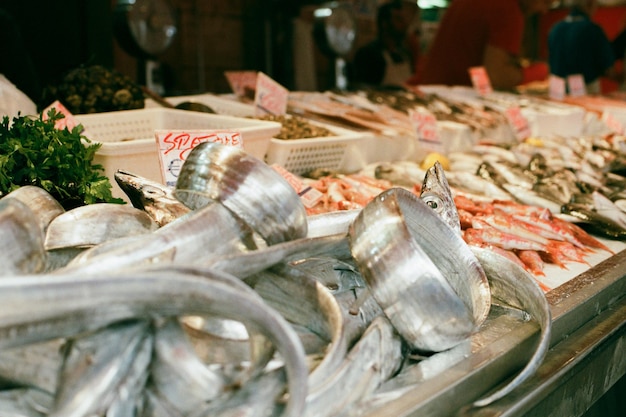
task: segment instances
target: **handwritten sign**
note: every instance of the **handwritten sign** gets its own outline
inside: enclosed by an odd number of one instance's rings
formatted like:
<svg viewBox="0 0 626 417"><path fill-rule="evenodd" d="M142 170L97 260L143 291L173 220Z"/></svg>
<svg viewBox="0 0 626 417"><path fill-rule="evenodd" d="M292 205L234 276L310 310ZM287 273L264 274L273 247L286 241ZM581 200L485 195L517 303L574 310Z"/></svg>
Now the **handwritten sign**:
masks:
<svg viewBox="0 0 626 417"><path fill-rule="evenodd" d="M427 153L433 152L444 153L444 148L441 142L436 118L433 113L426 109L421 107L417 107L409 110L409 116L411 123L415 129L420 147Z"/></svg>
<svg viewBox="0 0 626 417"><path fill-rule="evenodd" d="M493 90L490 80L485 68L486 67L472 67L468 69L473 86L479 95L483 96L491 94Z"/></svg>
<svg viewBox="0 0 626 417"><path fill-rule="evenodd" d="M224 74L234 94L239 97L246 97L248 91L253 91L256 89L257 77L257 71L225 71Z"/></svg>
<svg viewBox="0 0 626 417"><path fill-rule="evenodd" d="M65 117L60 119L55 122L55 128L61 130L66 128L70 131L75 127L80 124L73 115L60 101L56 100L50 105L42 111L42 120L48 120L48 111L54 108L57 112L63 114Z"/></svg>
<svg viewBox="0 0 626 417"><path fill-rule="evenodd" d="M289 91L270 77L261 72L259 72L257 76L257 80L255 98L254 102L255 106L255 115L260 116L269 114L278 115L282 115L286 114Z"/></svg>
<svg viewBox="0 0 626 417"><path fill-rule="evenodd" d="M155 136L157 143L162 176L164 183L170 186L175 186L180 169L187 158L192 149L201 143L206 142L220 143L226 145L239 147L243 147L243 138L239 132L224 130L155 130Z"/></svg>
<svg viewBox="0 0 626 417"><path fill-rule="evenodd" d="M563 100L565 97L566 89L565 80L562 78L555 75L550 75L548 80L549 84L549 97L554 100Z"/></svg>
<svg viewBox="0 0 626 417"><path fill-rule="evenodd" d="M609 129L615 133L620 135L624 133L624 126L614 115L607 111L604 111L602 114L601 119Z"/></svg>
<svg viewBox="0 0 626 417"><path fill-rule="evenodd" d="M569 95L574 97L578 97L586 95L586 89L584 79L581 74L575 74L567 76L567 85L569 89Z"/></svg>
<svg viewBox="0 0 626 417"><path fill-rule="evenodd" d="M522 113L520 107L516 106L513 106L506 109L505 114L510 126L511 126L517 139L523 140L529 137L531 133L530 125L526 117Z"/></svg>
<svg viewBox="0 0 626 417"><path fill-rule="evenodd" d="M312 208L322 199L323 195L321 192L316 189L304 184L301 179L278 164L272 164L271 167L281 175L294 189L298 194L303 204L307 208Z"/></svg>

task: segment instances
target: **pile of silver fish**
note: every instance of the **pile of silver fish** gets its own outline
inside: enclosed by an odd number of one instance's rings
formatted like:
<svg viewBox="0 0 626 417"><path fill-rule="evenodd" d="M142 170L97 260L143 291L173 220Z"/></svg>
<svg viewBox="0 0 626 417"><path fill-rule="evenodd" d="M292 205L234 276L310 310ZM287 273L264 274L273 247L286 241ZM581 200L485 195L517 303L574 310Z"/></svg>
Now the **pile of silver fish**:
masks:
<svg viewBox="0 0 626 417"><path fill-rule="evenodd" d="M205 142L194 148L182 168L176 187L168 187L120 170L115 177L133 205L94 204L66 211L42 188L24 186L0 199L0 260L0 412L3 416L125 416L352 416L401 394L424 379L419 365L430 359L449 356L454 363L467 354L468 340L482 328L495 300L535 320L541 333L525 367L509 382L473 402L478 408L506 396L536 371L546 354L550 337L550 310L543 292L524 269L496 253L467 246L460 235L459 219L443 169L438 163L426 172L420 197L400 187L384 191L363 209L307 217L297 192L275 170L239 149Z"/></svg>

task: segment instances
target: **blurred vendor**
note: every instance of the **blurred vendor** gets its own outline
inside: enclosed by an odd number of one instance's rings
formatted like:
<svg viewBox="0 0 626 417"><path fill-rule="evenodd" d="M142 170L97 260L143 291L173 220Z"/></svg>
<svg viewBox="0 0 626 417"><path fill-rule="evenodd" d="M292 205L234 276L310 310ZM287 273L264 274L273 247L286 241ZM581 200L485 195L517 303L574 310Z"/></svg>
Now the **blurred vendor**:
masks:
<svg viewBox="0 0 626 417"><path fill-rule="evenodd" d="M411 42L407 35L412 20L407 16L404 1L398 0L392 0L380 6L377 13L377 38L356 51L352 64L352 83L356 86L402 87L414 72L415 53L413 49L418 46L416 42Z"/></svg>
<svg viewBox="0 0 626 417"><path fill-rule="evenodd" d="M539 63L524 64L520 58L526 18L536 14L548 12L552 0L453 0L444 14L426 58L421 84L472 85L468 70L472 67L484 67L494 89L511 89L526 82L545 80L548 76L548 67L546 63Z"/></svg>
<svg viewBox="0 0 626 417"><path fill-rule="evenodd" d="M615 79L619 76L613 69L615 58L612 45L601 26L592 21L591 17L598 7L598 0L572 0L572 7L570 13L562 20L556 23L550 31L548 38L550 72L555 75L564 78L573 75L583 75L587 93L600 93L600 78L604 76Z"/></svg>

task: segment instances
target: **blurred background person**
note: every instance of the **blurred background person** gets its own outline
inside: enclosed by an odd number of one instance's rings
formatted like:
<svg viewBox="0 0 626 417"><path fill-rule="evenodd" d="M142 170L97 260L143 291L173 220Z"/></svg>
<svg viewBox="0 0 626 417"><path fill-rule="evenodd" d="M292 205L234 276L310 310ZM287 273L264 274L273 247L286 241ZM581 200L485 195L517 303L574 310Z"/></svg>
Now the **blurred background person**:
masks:
<svg viewBox="0 0 626 417"><path fill-rule="evenodd" d="M424 69L420 82L424 84L471 85L469 68L480 66L484 67L494 89L511 89L526 82L545 80L548 75L547 63L539 62L529 64L521 58L521 52L526 18L541 13L546 13L550 7L552 0L453 0L444 14L438 28L424 63Z"/></svg>
<svg viewBox="0 0 626 417"><path fill-rule="evenodd" d="M358 49L355 53L351 65L351 82L356 87L381 87L400 88L404 86L408 79L414 75L415 67L419 54L419 44L418 33L415 29L414 20L418 14L418 8L416 3L403 0L393 0L379 6L377 10L377 38Z"/></svg>
<svg viewBox="0 0 626 417"><path fill-rule="evenodd" d="M591 16L596 12L598 5L598 0L572 0L570 12L564 19L556 23L549 32L548 40L550 73L566 79L570 75L581 74L584 78L587 93L600 93L600 77L607 77L616 81L621 78L621 73L614 70L615 57L612 44L601 26L591 20Z"/></svg>

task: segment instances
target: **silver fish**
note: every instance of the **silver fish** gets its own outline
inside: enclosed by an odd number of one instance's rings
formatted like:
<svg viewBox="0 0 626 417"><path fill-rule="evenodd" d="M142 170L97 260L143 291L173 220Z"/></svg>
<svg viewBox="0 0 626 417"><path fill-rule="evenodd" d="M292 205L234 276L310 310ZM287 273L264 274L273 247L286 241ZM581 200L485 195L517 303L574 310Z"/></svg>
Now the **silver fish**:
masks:
<svg viewBox="0 0 626 417"><path fill-rule="evenodd" d="M549 348L551 333L551 312L550 307L543 291L538 285L532 276L524 269L508 259L488 249L472 247L473 252L481 263L488 277L493 297L513 307L527 312L536 320L540 327L540 334L536 348L525 367L509 382L492 393L474 402L475 406L480 407L485 406L507 395L534 374L543 361Z"/></svg>
<svg viewBox="0 0 626 417"><path fill-rule="evenodd" d="M40 227L45 237L48 226L53 219L66 211L63 207L49 192L40 187L30 185L26 185L10 192L3 198L15 198L21 201L29 207L35 217L39 220Z"/></svg>
<svg viewBox="0 0 626 417"><path fill-rule="evenodd" d="M256 250L252 250L244 253L233 254L209 260L203 264L217 270L227 272L243 279L279 263L286 263L323 255L331 255L341 259L345 259L351 257L347 238L345 234L339 234L314 238L305 238L292 240Z"/></svg>
<svg viewBox="0 0 626 417"><path fill-rule="evenodd" d="M425 170L421 168L418 164L412 161L395 161L393 162L383 162L378 164L375 169L375 178L389 181L396 186L411 187L421 183L424 179L425 174Z"/></svg>
<svg viewBox="0 0 626 417"><path fill-rule="evenodd" d="M192 346L186 338L184 331L176 319L167 319L156 328L154 357L151 364L151 379L161 397L178 410L181 414L186 415L196 409L204 403L216 398L226 390L227 380L218 372L210 369L200 361Z"/></svg>
<svg viewBox="0 0 626 417"><path fill-rule="evenodd" d="M110 274L106 276L80 274L70 275L8 277L0 281L0 305L4 305L0 312L0 349L61 337L73 336L89 330L100 329L106 324L138 317L200 315L215 315L242 321L255 327L272 341L284 362L288 380L287 385L289 393L283 416L301 416L306 398L308 373L301 344L287 322L261 299L241 292L236 285L228 285L224 281L240 281L234 277L213 271L211 275L220 276L219 281L178 272L161 272L157 269L145 273L138 269L128 273Z"/></svg>
<svg viewBox="0 0 626 417"><path fill-rule="evenodd" d="M217 202L221 203L241 219L270 245L307 236L306 209L293 187L277 172L262 161L248 154L242 149L216 143L204 142L194 148L182 166L174 192L175 197L193 210Z"/></svg>
<svg viewBox="0 0 626 417"><path fill-rule="evenodd" d="M313 390L327 379L329 375L344 358L349 345L343 325L343 315L336 300L327 288L317 281L302 274L294 274L293 267L285 266L270 271L265 271L255 276L254 290L273 308L280 312L289 322L304 326L328 341L328 347L324 353L324 358L310 373L308 380L309 389Z"/></svg>
<svg viewBox="0 0 626 417"><path fill-rule="evenodd" d="M420 198L439 215L442 220L456 232L461 235L461 227L458 212L445 174L443 168L438 161L433 166L428 169L424 177L420 194Z"/></svg>
<svg viewBox="0 0 626 417"><path fill-rule="evenodd" d="M377 317L362 336L350 350L344 360L326 382L316 390L310 392L307 398L303 416L312 417L334 416L349 408L359 401L371 395L380 385L391 377L400 367L403 361L402 348L402 340L386 317Z"/></svg>
<svg viewBox="0 0 626 417"><path fill-rule="evenodd" d="M58 377L63 361L63 356L61 352L61 348L65 342L63 339L54 339L46 342L34 344L8 349L0 350L0 378L18 385L31 387L53 394L57 391Z"/></svg>
<svg viewBox="0 0 626 417"><path fill-rule="evenodd" d="M55 403L49 415L57 417L83 416L105 411L109 406L116 388L122 381L126 375L148 333L148 327L146 321L133 321L126 323L114 324L97 332L71 339L67 347L65 360L59 376L60 381L56 396Z"/></svg>
<svg viewBox="0 0 626 417"><path fill-rule="evenodd" d="M490 305L490 294L488 282L481 266L459 234L450 227L425 203L411 192L398 188L393 188L380 194L365 207L350 227L349 235L351 251L372 294L394 326L413 349L434 352L448 349L464 340L477 330L488 314Z"/></svg>
<svg viewBox="0 0 626 417"><path fill-rule="evenodd" d="M37 273L44 270L46 263L46 253L43 243L43 235L40 224L26 204L15 198L5 198L0 199L0 263L2 267L0 271L0 277L24 274Z"/></svg>
<svg viewBox="0 0 626 417"><path fill-rule="evenodd" d="M492 199L507 200L511 200L514 198L507 191L494 183L475 174L466 172L448 172L447 176L450 186L463 190L489 197Z"/></svg>
<svg viewBox="0 0 626 417"><path fill-rule="evenodd" d="M210 417L214 416L229 417L271 417L279 414L282 408L285 379L284 369L278 368L265 373L246 383L244 386L228 395L213 401L201 407L195 411L187 415L189 417Z"/></svg>
<svg viewBox="0 0 626 417"><path fill-rule="evenodd" d="M14 388L12 389L0 390L0 414L4 417L46 417L48 411L51 407L54 401L54 396L50 393L31 388Z"/></svg>
<svg viewBox="0 0 626 417"><path fill-rule="evenodd" d="M310 238L320 237L347 233L349 225L359 213L361 209L353 209L351 210L339 210L321 214L311 215L307 217L308 229L307 237Z"/></svg>
<svg viewBox="0 0 626 417"><path fill-rule="evenodd" d="M115 180L128 197L133 206L146 212L159 226L163 226L191 211L192 210L174 197L174 188L126 171L118 170L114 175Z"/></svg>
<svg viewBox="0 0 626 417"><path fill-rule="evenodd" d="M556 214L561 213L561 204L556 202L541 195L537 192L517 185L509 184L504 184L503 188L507 191L518 201L523 204L537 206L548 209L551 213Z"/></svg>
<svg viewBox="0 0 626 417"><path fill-rule="evenodd" d="M87 258L83 263L71 262L68 266L56 271L63 274L69 270L95 273L136 266L161 261L183 262L197 263L212 257L244 251L254 247L251 230L232 215L231 211L220 204L213 204L194 211L151 233L142 235L141 238L134 238L126 244L92 257Z"/></svg>
<svg viewBox="0 0 626 417"><path fill-rule="evenodd" d="M146 386L149 375L149 367L152 357L154 338L150 333L143 341L142 345L139 347L134 360L130 366L126 375L117 387L110 405L106 412L106 417L135 417L142 414L144 406L144 400L143 393Z"/></svg>
<svg viewBox="0 0 626 417"><path fill-rule="evenodd" d="M54 218L49 225L44 242L46 250L51 250L72 247L84 248L94 246L111 239L149 233L154 231L159 227L145 212L131 206L111 203L98 203L78 207L68 211Z"/></svg>

